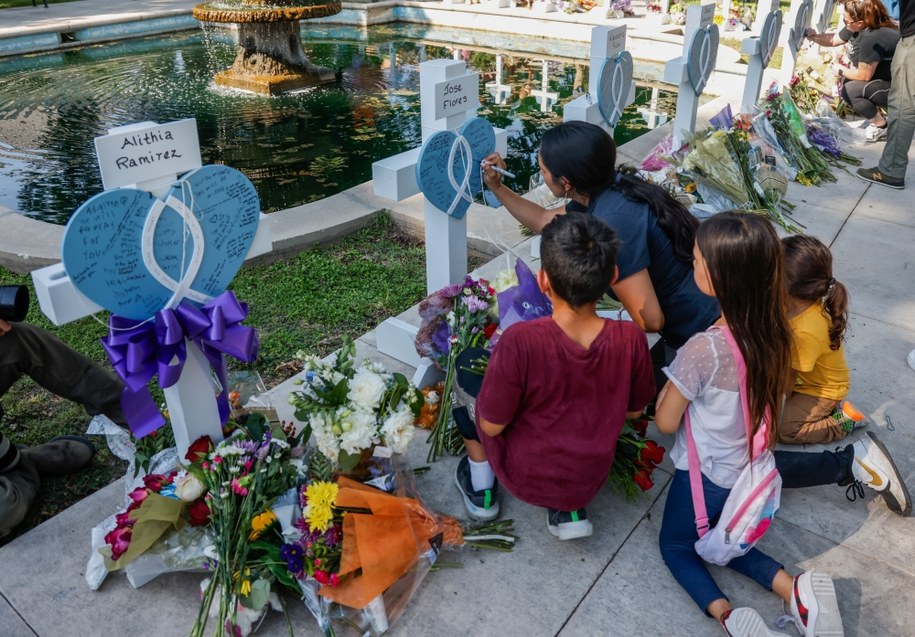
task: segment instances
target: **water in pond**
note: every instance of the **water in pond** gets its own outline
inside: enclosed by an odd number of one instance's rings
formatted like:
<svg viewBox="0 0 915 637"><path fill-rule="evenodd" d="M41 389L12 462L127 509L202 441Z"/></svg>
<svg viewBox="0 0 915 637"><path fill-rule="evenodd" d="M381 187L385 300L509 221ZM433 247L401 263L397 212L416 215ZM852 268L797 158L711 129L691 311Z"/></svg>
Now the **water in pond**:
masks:
<svg viewBox="0 0 915 637"><path fill-rule="evenodd" d="M337 83L279 97L262 97L213 87L213 72L231 65L235 47L226 32L190 32L0 61L0 205L48 221L62 224L83 201L102 190L92 141L112 127L143 121L165 122L192 117L197 121L203 162L226 164L242 171L254 183L265 211L275 211L314 201L371 179L372 162L420 145L419 62L423 59L462 57L482 76L480 93L487 101L479 113L497 126L510 129L508 167L518 175L513 187L525 187L536 168L536 150L542 131L562 121L562 105L587 83L587 59L574 57L589 50L584 44L512 38L512 52L498 44L506 35L477 33L469 43L467 32L401 26L345 30L309 26L302 32L307 56L316 64L339 70ZM651 112L672 115L675 95L640 85L636 104L629 107L615 133L618 145L648 130ZM499 105L484 85L494 82L498 54L509 96ZM547 73L547 92L556 94L544 108L539 101L544 69ZM636 64L636 78L657 77L658 69Z"/></svg>

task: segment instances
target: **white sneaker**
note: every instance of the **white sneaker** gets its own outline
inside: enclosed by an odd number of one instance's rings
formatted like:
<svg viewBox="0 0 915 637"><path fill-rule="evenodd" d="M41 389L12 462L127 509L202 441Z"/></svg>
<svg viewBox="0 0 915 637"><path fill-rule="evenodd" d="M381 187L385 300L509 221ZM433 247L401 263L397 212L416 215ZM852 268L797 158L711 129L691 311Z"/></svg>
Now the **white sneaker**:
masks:
<svg viewBox="0 0 915 637"><path fill-rule="evenodd" d="M905 484L888 451L880 439L872 432L867 432L853 444L855 456L852 465L852 473L854 478L872 489L881 493L891 511L907 517L911 511L911 499Z"/></svg>
<svg viewBox="0 0 915 637"><path fill-rule="evenodd" d="M887 135L887 127L878 127L871 124L865 130L865 140L869 143L873 143L886 140Z"/></svg>
<svg viewBox="0 0 915 637"><path fill-rule="evenodd" d="M763 619L758 612L751 608L745 607L741 607L732 610L723 618L721 622L729 636L734 637L788 637L787 634L770 630Z"/></svg>
<svg viewBox="0 0 915 637"><path fill-rule="evenodd" d="M790 611L796 626L803 637L844 637L844 632L833 582L829 575L816 571L808 571L795 577L790 605Z"/></svg>

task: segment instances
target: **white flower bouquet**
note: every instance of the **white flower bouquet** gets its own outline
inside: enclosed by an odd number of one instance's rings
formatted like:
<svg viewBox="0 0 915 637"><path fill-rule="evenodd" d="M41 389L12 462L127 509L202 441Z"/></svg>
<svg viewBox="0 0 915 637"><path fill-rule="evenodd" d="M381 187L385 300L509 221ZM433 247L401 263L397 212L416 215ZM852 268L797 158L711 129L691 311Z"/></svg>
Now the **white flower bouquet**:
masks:
<svg viewBox="0 0 915 637"><path fill-rule="evenodd" d="M362 451L380 443L398 453L404 453L413 435L413 424L423 404L422 395L402 373L388 373L381 363L365 360L357 366L355 359L355 345L351 339L346 339L340 350L323 359L300 352L296 356L305 363L305 380L300 382L302 389L291 393L288 401L296 408L296 418L306 423L311 429L318 451L337 467L348 472L359 463Z"/></svg>

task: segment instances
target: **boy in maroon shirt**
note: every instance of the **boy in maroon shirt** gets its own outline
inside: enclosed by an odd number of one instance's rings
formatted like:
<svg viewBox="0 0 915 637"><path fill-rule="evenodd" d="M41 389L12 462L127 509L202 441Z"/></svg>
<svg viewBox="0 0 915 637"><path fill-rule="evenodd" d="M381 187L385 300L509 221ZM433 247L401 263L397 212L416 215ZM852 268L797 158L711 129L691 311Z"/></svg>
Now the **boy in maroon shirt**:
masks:
<svg viewBox="0 0 915 637"><path fill-rule="evenodd" d="M596 304L615 278L618 241L613 230L603 221L581 212L556 216L543 230L541 248L542 268L538 275L539 286L553 303L553 316L514 324L503 333L490 361L476 403L475 429L459 424L469 454L459 461L455 479L470 517L491 521L500 513L496 493L499 481L520 500L548 509L548 530L562 540L591 536L592 526L584 509L605 483L615 455L616 441L627 417L639 416L655 392L652 368L645 335L634 323L603 319L596 314Z"/></svg>

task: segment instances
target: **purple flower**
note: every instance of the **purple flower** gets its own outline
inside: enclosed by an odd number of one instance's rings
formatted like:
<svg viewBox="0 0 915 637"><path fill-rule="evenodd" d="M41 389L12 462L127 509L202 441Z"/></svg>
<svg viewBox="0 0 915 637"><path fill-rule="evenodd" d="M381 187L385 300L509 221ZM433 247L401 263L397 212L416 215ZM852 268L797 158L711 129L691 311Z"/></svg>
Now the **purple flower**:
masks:
<svg viewBox="0 0 915 637"><path fill-rule="evenodd" d="M341 534L338 526L339 525L335 524L328 528L324 535L326 545L330 547L334 547L339 543L341 539Z"/></svg>
<svg viewBox="0 0 915 637"><path fill-rule="evenodd" d="M464 299L464 302L469 312L474 313L480 313L488 311L489 307L487 303L483 301L476 296L470 296Z"/></svg>
<svg viewBox="0 0 915 637"><path fill-rule="evenodd" d="M842 153L835 139L831 134L824 130L815 126L809 126L807 129L807 136L810 143L816 146L824 153L836 158L840 157Z"/></svg>
<svg viewBox="0 0 915 637"><path fill-rule="evenodd" d="M446 299L450 299L460 295L463 290L463 286L459 284L452 284L442 288L438 293L439 296Z"/></svg>

